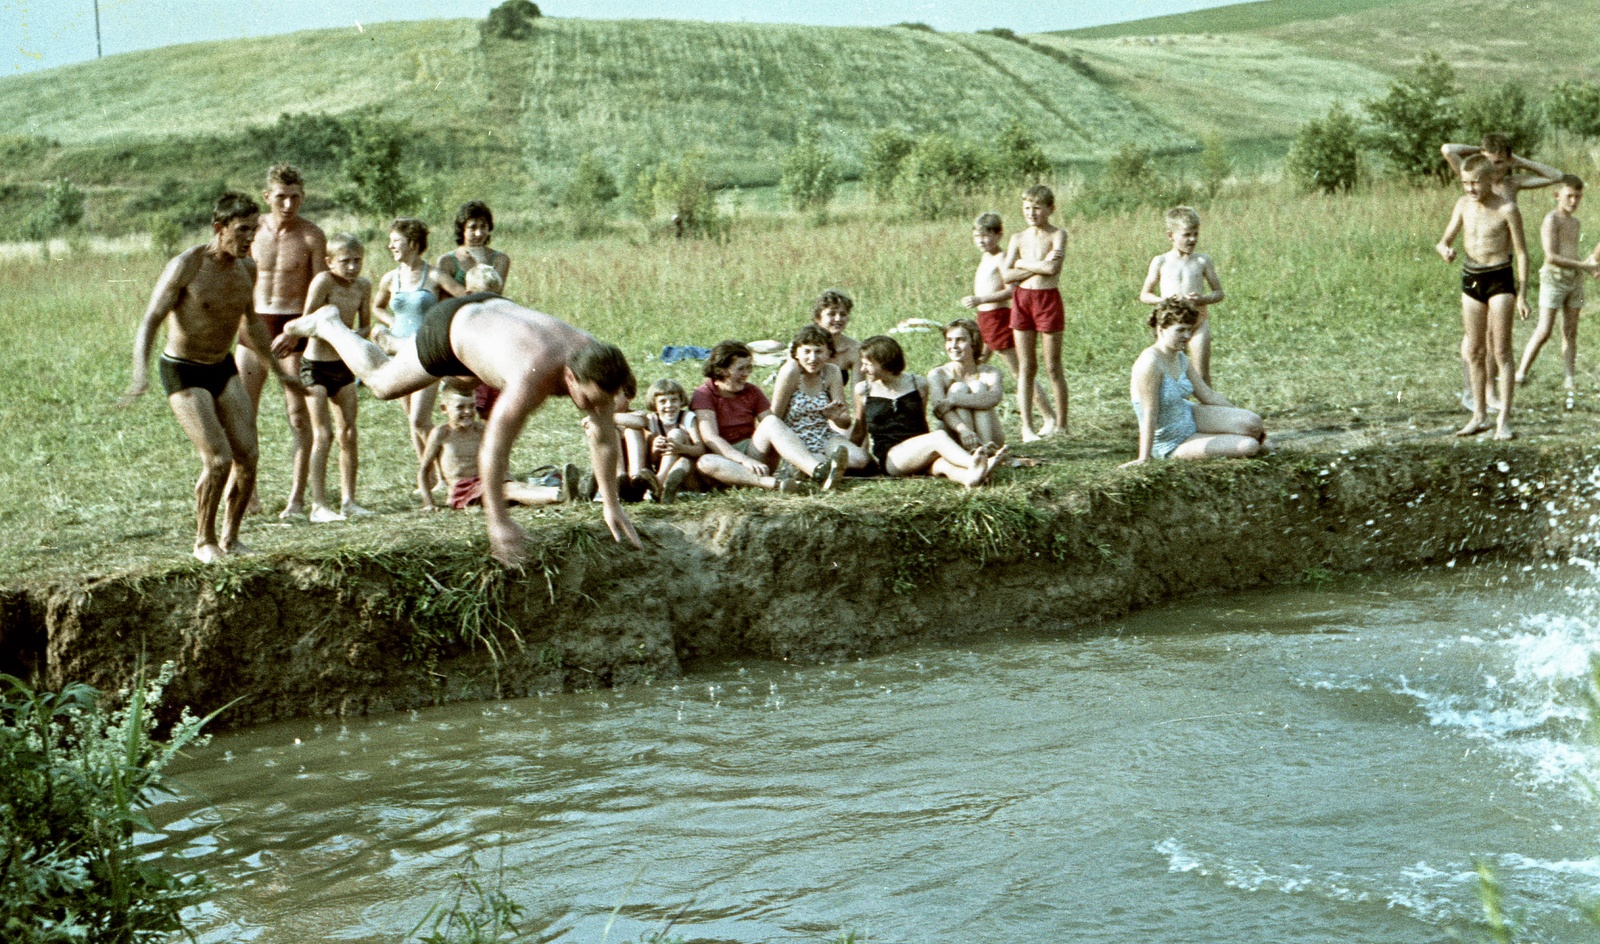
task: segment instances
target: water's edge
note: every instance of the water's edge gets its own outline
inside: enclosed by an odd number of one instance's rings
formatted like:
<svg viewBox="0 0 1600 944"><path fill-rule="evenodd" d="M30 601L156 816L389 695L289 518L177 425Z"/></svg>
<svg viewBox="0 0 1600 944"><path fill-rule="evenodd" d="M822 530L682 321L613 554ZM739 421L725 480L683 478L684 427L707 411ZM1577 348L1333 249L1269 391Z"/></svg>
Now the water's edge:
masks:
<svg viewBox="0 0 1600 944"><path fill-rule="evenodd" d="M644 553L613 547L590 522L535 529L541 563L514 577L484 565L477 549L446 546L324 559L275 557L210 571L196 566L0 588L0 670L48 687L79 680L109 691L125 686L140 663L176 662L179 671L167 701L206 712L238 699L220 721L237 726L308 715L345 715L676 677L696 659L746 656L812 662L879 653L922 640L1086 624L1196 593L1232 591L1337 572L1384 572L1476 554L1566 555L1585 528L1595 455L1585 445L1486 444L1455 448L1423 443L1249 462L1152 465L1060 496L1013 486L879 510L817 501L720 505L704 517L662 516L643 522ZM501 651L439 638L465 621L488 626Z"/></svg>

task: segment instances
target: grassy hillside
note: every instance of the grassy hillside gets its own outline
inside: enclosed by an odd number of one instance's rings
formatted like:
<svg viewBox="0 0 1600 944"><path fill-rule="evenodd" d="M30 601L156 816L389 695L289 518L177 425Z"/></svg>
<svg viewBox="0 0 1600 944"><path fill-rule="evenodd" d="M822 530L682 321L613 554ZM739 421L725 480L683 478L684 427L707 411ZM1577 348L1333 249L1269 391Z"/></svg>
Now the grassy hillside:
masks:
<svg viewBox="0 0 1600 944"><path fill-rule="evenodd" d="M1260 0L1253 2L1216 7L1180 14L1166 15L1063 32L1059 34L1080 38L1106 38L1179 34L1235 33L1260 30L1292 23L1321 20L1334 16L1358 13L1375 8L1405 4L1409 0Z"/></svg>

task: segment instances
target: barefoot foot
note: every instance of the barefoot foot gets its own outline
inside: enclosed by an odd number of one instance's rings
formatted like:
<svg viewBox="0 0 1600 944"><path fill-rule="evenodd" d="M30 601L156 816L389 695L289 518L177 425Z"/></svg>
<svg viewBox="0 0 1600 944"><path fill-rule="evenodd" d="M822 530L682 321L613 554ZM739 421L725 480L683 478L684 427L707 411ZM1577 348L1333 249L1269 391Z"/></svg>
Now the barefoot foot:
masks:
<svg viewBox="0 0 1600 944"><path fill-rule="evenodd" d="M1021 434L1021 438L1024 443L1028 443L1040 441L1043 437L1040 433L1036 433L1030 429L1024 429Z"/></svg>
<svg viewBox="0 0 1600 944"><path fill-rule="evenodd" d="M221 560L225 555L224 551L215 543L196 545L192 555L202 563L210 564Z"/></svg>
<svg viewBox="0 0 1600 944"><path fill-rule="evenodd" d="M286 521L298 518L303 518L307 516L303 504L296 502L288 504L278 515L279 519Z"/></svg>
<svg viewBox="0 0 1600 944"><path fill-rule="evenodd" d="M283 326L282 333L293 337L310 338L316 335L320 325L336 323L343 325L338 309L332 305L324 305L323 307L305 316L291 320Z"/></svg>
<svg viewBox="0 0 1600 944"><path fill-rule="evenodd" d="M345 515L339 513L324 505L314 505L309 515L309 522L314 523L326 523L346 520Z"/></svg>
<svg viewBox="0 0 1600 944"><path fill-rule="evenodd" d="M1459 437L1466 437L1475 436L1487 432L1491 428L1489 424L1481 419L1475 418L1467 423L1464 427L1457 431L1455 435Z"/></svg>
<svg viewBox="0 0 1600 944"><path fill-rule="evenodd" d="M220 545L224 553L230 556L253 556L257 554L255 550L244 544L236 539L231 540L223 538Z"/></svg>
<svg viewBox="0 0 1600 944"><path fill-rule="evenodd" d="M1518 434L1510 428L1502 428L1496 430L1493 439L1497 441L1509 441L1518 438Z"/></svg>
<svg viewBox="0 0 1600 944"><path fill-rule="evenodd" d="M358 504L352 500L342 502L340 513L346 518L354 518L361 517L376 516L376 513Z"/></svg>

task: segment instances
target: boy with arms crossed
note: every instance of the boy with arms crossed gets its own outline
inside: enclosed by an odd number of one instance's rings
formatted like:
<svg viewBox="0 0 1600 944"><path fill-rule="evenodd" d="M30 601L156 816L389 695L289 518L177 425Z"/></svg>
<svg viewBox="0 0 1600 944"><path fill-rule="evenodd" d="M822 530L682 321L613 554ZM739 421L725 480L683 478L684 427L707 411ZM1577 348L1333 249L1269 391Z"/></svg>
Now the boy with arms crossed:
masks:
<svg viewBox="0 0 1600 944"><path fill-rule="evenodd" d="M300 361L299 375L308 392L312 431L309 475L312 504L309 519L315 524L374 514L356 503L355 494L358 467L357 396L355 377L328 342L311 339ZM345 323L365 338L372 326L372 284L360 275L364 261L364 249L355 235L339 234L328 244L327 269L312 280L304 309L308 314L325 305L335 305ZM339 409L339 465L341 477L341 509L336 512L328 506L326 491L327 465L333 434L333 420L329 405L331 400Z"/></svg>
<svg viewBox="0 0 1600 944"><path fill-rule="evenodd" d="M1502 405L1494 438L1501 440L1516 438L1509 425L1514 392L1511 337L1513 308L1523 320L1529 315L1526 290L1529 263L1521 217L1515 205L1492 190L1495 172L1489 158L1475 154L1464 161L1461 176L1464 196L1458 199L1450 221L1435 250L1449 263L1457 257L1453 244L1457 235L1462 235L1465 254L1461 298L1464 333L1461 356L1467 365L1472 389L1473 415L1457 436L1471 436L1487 431L1485 339L1500 370L1499 385Z"/></svg>
<svg viewBox="0 0 1600 944"><path fill-rule="evenodd" d="M975 312L975 320L981 333L982 346L989 351L997 352L1014 376L1019 372L1015 338L1011 328L1013 289L1001 278L1005 254L1000 247L1004 223L998 213L985 212L976 219L973 226L973 240L982 255L974 277L974 294L961 298L961 305ZM1034 400L1044 417L1044 424L1038 428L1041 436L1051 435L1055 430L1055 420L1050 398L1042 382L1036 379L1034 385Z"/></svg>
<svg viewBox="0 0 1600 944"><path fill-rule="evenodd" d="M273 340L281 333L284 324L303 315L307 292L314 277L326 268L326 245L323 230L297 214L305 196L303 177L294 166L281 162L270 167L263 196L271 210L258 228L250 253L258 269L254 293L255 308ZM303 500L309 465L312 434L308 404L301 394L285 388L285 404L292 444L292 472L290 494L279 518L289 518L305 514ZM258 410L267 370L254 352L242 343L236 353L237 366L254 410ZM282 369L298 376L300 355L305 345L298 345L283 357ZM251 494L252 511L259 511L259 498Z"/></svg>
<svg viewBox="0 0 1600 944"><path fill-rule="evenodd" d="M1573 409L1575 359L1578 322L1584 302L1583 279L1585 274L1600 275L1600 250L1587 261L1580 259L1579 241L1581 226L1575 215L1583 195L1583 181L1575 175L1564 175L1557 188L1555 208L1545 218L1541 227L1541 239L1545 257L1540 273L1540 314L1538 324L1526 348L1515 379L1519 385L1527 382L1530 369L1551 332L1558 311L1562 316L1562 354L1565 371L1566 409Z"/></svg>
<svg viewBox="0 0 1600 944"><path fill-rule="evenodd" d="M180 253L165 267L136 333L130 386L122 400L124 407L147 391L149 355L157 332L165 322L169 330L158 371L170 408L202 459L202 471L196 486L197 528L193 556L208 564L226 555L251 553L238 539L238 531L255 483L258 455L255 412L239 376L230 348L237 334L278 376L285 389L303 395L305 388L270 355L268 333L253 309L252 293L256 270L249 254L258 223L259 207L246 195L230 192L218 199L213 212L213 241ZM226 481L227 513L219 536L216 517Z"/></svg>
<svg viewBox="0 0 1600 944"><path fill-rule="evenodd" d="M1166 232L1173 249L1152 258L1139 298L1142 303L1153 306L1170 297L1180 298L1197 308L1199 318L1187 347L1188 355L1208 386L1212 383L1210 373L1211 333L1209 329L1208 306L1223 301L1225 296L1213 263L1209 256L1195 253L1200 231L1200 218L1197 211L1187 206L1177 206L1165 213Z"/></svg>
<svg viewBox="0 0 1600 944"><path fill-rule="evenodd" d="M1056 398L1054 433L1065 434L1068 430L1068 391L1061 359L1064 308L1058 286L1064 255L1066 233L1048 222L1055 207L1053 191L1043 185L1033 185L1023 193L1023 214L1030 226L1012 237L1002 264L1002 278L1005 283L1014 283L1012 325L1018 356L1018 381L1017 390L1023 442L1040 440L1047 430L1034 431L1031 425L1033 391L1037 375L1038 355L1037 335L1042 334L1046 370Z"/></svg>

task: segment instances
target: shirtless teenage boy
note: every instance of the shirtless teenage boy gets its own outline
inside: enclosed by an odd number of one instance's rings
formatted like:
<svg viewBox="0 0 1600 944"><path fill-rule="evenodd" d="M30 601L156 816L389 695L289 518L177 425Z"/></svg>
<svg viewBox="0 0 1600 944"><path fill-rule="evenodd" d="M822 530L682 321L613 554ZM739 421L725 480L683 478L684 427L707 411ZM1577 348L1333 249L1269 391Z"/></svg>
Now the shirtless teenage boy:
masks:
<svg viewBox="0 0 1600 944"><path fill-rule="evenodd" d="M997 353L1015 377L1019 369L1015 340L1011 327L1013 289L1002 279L1002 267L1005 255L1000 244L1003 234L1003 221L999 214L985 211L973 223L973 239L982 256L974 276L973 294L961 298L961 305L975 312L975 320L982 334L982 346ZM1040 435L1048 435L1054 431L1054 416L1050 398L1042 382L1036 379L1034 386L1035 403L1044 417Z"/></svg>
<svg viewBox="0 0 1600 944"><path fill-rule="evenodd" d="M196 486L197 526L194 556L205 563L215 562L228 554L249 553L238 540L238 531L255 481L258 455L255 414L229 351L236 334L270 365L286 389L304 395L302 384L270 356L268 332L253 310L252 291L256 270L248 252L258 224L259 207L248 196L230 192L218 199L213 212L213 241L187 250L169 262L158 281L135 338L131 382L122 401L126 406L148 389L148 361L156 333L164 322L170 327L158 371L171 410L202 458L202 471ZM216 517L226 481L227 513L219 536Z"/></svg>
<svg viewBox="0 0 1600 944"><path fill-rule="evenodd" d="M311 280L326 268L326 246L323 230L297 214L306 194L300 171L285 162L270 167L263 196L269 207L269 215L262 220L250 250L258 270L254 293L255 309L275 340L285 323L302 315ZM309 467L312 432L308 406L303 396L286 388L286 411L292 443L292 472L290 492L281 519L304 515L304 493ZM267 371L248 346L239 346L236 355L238 368L253 407L257 411ZM283 356L283 369L298 376L301 344ZM259 503L253 494L252 506Z"/></svg>
<svg viewBox="0 0 1600 944"><path fill-rule="evenodd" d="M1209 255L1195 253L1200 232L1200 218L1197 211L1188 206L1178 206L1167 211L1164 217L1167 235L1172 244L1172 249L1153 258L1139 296L1141 303L1157 306L1165 298L1176 297L1187 301L1197 309L1200 317L1187 347L1189 357L1208 385L1212 383L1210 374L1211 334L1209 329L1208 306L1222 302L1225 297L1214 265Z"/></svg>
<svg viewBox="0 0 1600 944"><path fill-rule="evenodd" d="M1064 308L1058 286L1066 238L1066 233L1048 222L1055 207L1053 191L1043 185L1033 185L1024 192L1022 209L1029 226L1012 237L1002 264L1002 279L1014 287L1012 325L1018 357L1017 391L1023 442L1034 441L1049 433L1065 434L1068 430L1068 390L1061 359ZM1056 399L1054 430L1044 426L1036 433L1031 426L1034 387L1037 374L1039 345L1036 337L1042 334L1046 372Z"/></svg>
<svg viewBox="0 0 1600 944"><path fill-rule="evenodd" d="M327 306L285 326L284 335L275 342L275 353L289 348L298 337L315 337L330 343L350 368L378 399L395 399L445 380L460 391L470 393L479 381L502 392L486 423L479 464L487 531L495 558L518 567L526 558L526 532L508 516L505 486L512 444L530 415L550 396L567 396L588 419L586 429L595 481L604 506L604 518L614 538L640 546L634 527L620 504L616 484L619 439L613 417L617 392L630 384L633 376L621 351L560 320L482 292L440 302L426 312L416 336L397 340L393 358L346 326L335 308Z"/></svg>
<svg viewBox="0 0 1600 944"><path fill-rule="evenodd" d="M1575 214L1582 200L1584 185L1582 179L1574 175L1565 175L1556 189L1556 207L1545 218L1541 227L1541 239L1545 257L1540 273L1540 312L1538 324L1525 349L1516 377L1518 385L1526 383L1531 367L1551 333L1558 312L1562 319L1562 349L1568 410L1573 408L1574 375L1578 324L1584 301L1583 282L1585 274L1600 275L1600 253L1584 261L1580 256L1580 223Z"/></svg>
<svg viewBox="0 0 1600 944"><path fill-rule="evenodd" d="M1488 157L1475 154L1464 161L1460 177L1465 195L1459 199L1436 250L1448 263L1457 258L1453 244L1458 234L1463 237L1464 261L1461 298L1464 334L1461 355L1468 368L1473 400L1472 418L1456 435L1469 436L1487 431L1487 372L1484 365L1485 338L1500 372L1499 387L1502 405L1494 438L1514 439L1510 424L1514 391L1512 371L1512 311L1525 319L1529 314L1526 291L1529 264L1521 216L1514 203L1494 192L1491 185L1496 173Z"/></svg>

